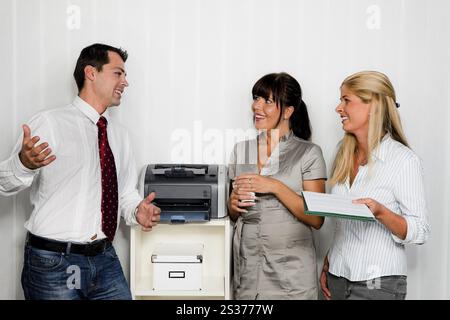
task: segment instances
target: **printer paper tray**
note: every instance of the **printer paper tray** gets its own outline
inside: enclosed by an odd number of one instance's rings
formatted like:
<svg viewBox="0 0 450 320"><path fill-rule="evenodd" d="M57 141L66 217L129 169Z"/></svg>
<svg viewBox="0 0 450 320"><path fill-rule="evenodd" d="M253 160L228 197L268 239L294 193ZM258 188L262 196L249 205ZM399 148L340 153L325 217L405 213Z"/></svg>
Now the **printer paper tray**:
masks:
<svg viewBox="0 0 450 320"><path fill-rule="evenodd" d="M196 222L200 222L209 221L209 210L201 211L184 212L179 210L161 210L161 217L160 222L164 223L179 223Z"/></svg>

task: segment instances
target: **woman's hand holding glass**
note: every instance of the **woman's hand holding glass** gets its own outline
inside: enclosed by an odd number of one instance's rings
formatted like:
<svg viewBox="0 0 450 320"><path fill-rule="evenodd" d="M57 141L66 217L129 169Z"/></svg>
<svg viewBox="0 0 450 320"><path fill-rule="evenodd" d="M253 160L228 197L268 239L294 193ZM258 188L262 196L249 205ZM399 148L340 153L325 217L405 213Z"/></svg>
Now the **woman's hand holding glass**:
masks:
<svg viewBox="0 0 450 320"><path fill-rule="evenodd" d="M263 176L256 174L244 174L239 176L235 179L233 184L233 188L239 190L256 193L268 193L275 194L277 180L269 177Z"/></svg>
<svg viewBox="0 0 450 320"><path fill-rule="evenodd" d="M247 191L236 189L234 186L230 196L230 209L240 214L249 212L244 208L247 208L255 205L255 200L256 198L255 193Z"/></svg>

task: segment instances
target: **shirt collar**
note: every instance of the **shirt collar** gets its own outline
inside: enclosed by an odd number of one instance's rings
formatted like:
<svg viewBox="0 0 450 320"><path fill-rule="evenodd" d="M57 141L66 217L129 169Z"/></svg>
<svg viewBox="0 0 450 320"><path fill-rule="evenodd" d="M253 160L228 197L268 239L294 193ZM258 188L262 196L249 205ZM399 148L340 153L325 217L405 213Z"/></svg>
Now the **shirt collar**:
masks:
<svg viewBox="0 0 450 320"><path fill-rule="evenodd" d="M89 104L81 98L78 96L76 96L73 102L73 105L78 109L89 119L96 125L98 121L101 116L103 116L107 119L108 123L110 122L110 118L108 110L107 110L101 115Z"/></svg>
<svg viewBox="0 0 450 320"><path fill-rule="evenodd" d="M293 135L293 131L291 130L289 130L287 134L286 134L280 138L280 142L285 142L289 140Z"/></svg>
<svg viewBox="0 0 450 320"><path fill-rule="evenodd" d="M293 136L293 132L294 131L290 130L285 135L280 138L280 142L287 142ZM267 131L265 130L261 130L258 136L264 140L266 139Z"/></svg>

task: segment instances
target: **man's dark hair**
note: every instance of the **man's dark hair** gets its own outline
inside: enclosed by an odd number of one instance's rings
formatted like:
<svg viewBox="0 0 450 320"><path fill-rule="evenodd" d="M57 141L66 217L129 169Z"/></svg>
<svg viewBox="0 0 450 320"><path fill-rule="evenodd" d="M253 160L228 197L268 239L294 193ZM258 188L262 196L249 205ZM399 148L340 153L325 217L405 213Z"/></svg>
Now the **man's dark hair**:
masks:
<svg viewBox="0 0 450 320"><path fill-rule="evenodd" d="M103 66L104 65L109 63L108 51L115 52L121 57L124 62L126 62L128 55L127 51L120 48L113 47L108 45L96 43L91 45L87 47L82 50L78 59L76 65L74 72L74 76L79 92L81 91L84 85L85 74L84 71L85 67L89 65L95 67L99 71L101 71Z"/></svg>

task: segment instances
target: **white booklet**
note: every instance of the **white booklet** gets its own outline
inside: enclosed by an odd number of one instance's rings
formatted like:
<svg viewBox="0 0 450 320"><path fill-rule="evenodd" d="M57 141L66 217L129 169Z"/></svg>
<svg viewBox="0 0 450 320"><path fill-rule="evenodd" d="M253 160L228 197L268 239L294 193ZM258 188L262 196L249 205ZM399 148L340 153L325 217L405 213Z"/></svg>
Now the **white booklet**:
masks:
<svg viewBox="0 0 450 320"><path fill-rule="evenodd" d="M370 221L375 221L375 218L369 208L363 204L353 204L351 200L358 199L355 197L339 195L319 193L315 192L303 191L302 194L304 200L305 210L305 214L335 217L342 218Z"/></svg>

